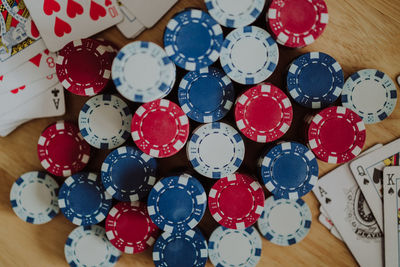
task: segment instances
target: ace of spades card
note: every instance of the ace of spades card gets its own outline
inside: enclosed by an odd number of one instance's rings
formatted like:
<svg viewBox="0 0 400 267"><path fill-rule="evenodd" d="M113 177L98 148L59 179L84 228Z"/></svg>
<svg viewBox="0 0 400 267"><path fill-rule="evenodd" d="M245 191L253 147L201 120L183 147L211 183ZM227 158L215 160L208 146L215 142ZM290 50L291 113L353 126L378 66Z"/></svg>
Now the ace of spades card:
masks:
<svg viewBox="0 0 400 267"><path fill-rule="evenodd" d="M120 22L123 18L116 0L25 0L27 6L32 17L35 22L40 33L46 45L50 51L55 52L61 49L68 43L75 40L89 37L114 25Z"/></svg>

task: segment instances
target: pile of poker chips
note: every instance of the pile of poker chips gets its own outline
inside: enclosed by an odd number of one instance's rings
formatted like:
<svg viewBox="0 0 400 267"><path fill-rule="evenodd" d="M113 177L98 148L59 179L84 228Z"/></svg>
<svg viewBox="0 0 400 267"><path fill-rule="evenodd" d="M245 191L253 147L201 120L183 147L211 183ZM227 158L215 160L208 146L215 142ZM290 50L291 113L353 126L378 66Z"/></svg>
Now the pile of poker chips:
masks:
<svg viewBox="0 0 400 267"><path fill-rule="evenodd" d="M69 236L65 245L65 257L70 266L114 266L122 252L130 254L139 253L154 245L152 257L156 266L204 266L208 257L215 266L255 266L260 259L262 246L256 225L261 235L274 244L285 246L296 244L306 237L311 227L311 211L301 198L312 190L318 179L318 159L331 163L348 162L362 151L366 136L365 124L381 122L394 110L397 98L395 86L389 77L380 71L371 69L362 70L350 76L345 83L341 65L327 53L313 52L299 56L288 67L286 83L287 93L271 83L263 83L275 72L279 59L279 44L288 47L302 47L315 41L322 33L328 21L327 9L323 0L304 1L286 0L271 0L263 27L251 25L261 14L265 5L265 0L205 0L209 13L195 9L187 9L175 15L167 25L164 35L164 48L150 42L134 41L120 50L108 41L91 39L75 40L60 51L57 61L57 76L67 91L80 96L92 96L83 106L76 122L59 121L46 128L38 140L38 158L48 173L40 171L23 174L14 183L10 196L12 207L19 218L33 224L47 223L61 211L68 220L78 226ZM293 106L288 94L296 104L313 110L307 118L306 137L302 143L293 141L277 141L287 134L293 124ZM158 161L176 155L186 146L188 173L171 174L158 180ZM247 174L244 167L246 142L267 143L257 163L258 173ZM95 149L110 150L97 173L84 171ZM220 225L210 235L208 243L200 228L207 206L214 220ZM163 99L174 92L177 74L177 67L187 71L177 87L177 101ZM249 86L238 95L235 89L242 85ZM111 80L120 96L110 90ZM233 29L226 36L221 26ZM135 112L130 102L140 103ZM272 195L265 199L264 186ZM343 106L334 105L340 97ZM60 187L61 176L66 178ZM213 183L208 191L208 180ZM89 253L88 247L97 247Z"/></svg>

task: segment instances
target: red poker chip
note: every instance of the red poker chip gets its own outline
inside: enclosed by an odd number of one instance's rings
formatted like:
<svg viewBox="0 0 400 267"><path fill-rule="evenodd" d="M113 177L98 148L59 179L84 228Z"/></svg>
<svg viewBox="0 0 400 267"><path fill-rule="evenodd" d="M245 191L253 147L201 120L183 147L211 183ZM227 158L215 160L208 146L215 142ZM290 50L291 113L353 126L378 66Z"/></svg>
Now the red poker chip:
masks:
<svg viewBox="0 0 400 267"><path fill-rule="evenodd" d="M154 244L158 235L159 230L155 224L151 220L148 214L146 204L139 202L120 202L111 209L106 219L106 224L105 224L107 239L118 249L129 254L135 254L145 250Z"/></svg>
<svg viewBox="0 0 400 267"><path fill-rule="evenodd" d="M110 80L111 74L112 58L105 47L99 41L92 39L81 39L68 43L59 53L56 64L56 72L59 80L67 90L74 94L82 96L92 96L97 94L105 88Z"/></svg>
<svg viewBox="0 0 400 267"><path fill-rule="evenodd" d="M267 16L267 20L272 31L276 38L278 43L290 47L303 47L312 43L322 34L328 22L329 17L328 13L327 6L324 0L273 0L270 5Z"/></svg>
<svg viewBox="0 0 400 267"><path fill-rule="evenodd" d="M218 223L227 228L236 229L243 229L249 227L255 223L261 215L264 207L265 196L262 188L260 184L249 176L237 173L224 178L219 179L214 185L210 191L208 201L209 209L213 217Z"/></svg>
<svg viewBox="0 0 400 267"><path fill-rule="evenodd" d="M189 134L189 121L187 116L179 106L169 100L163 99L160 99L144 104L138 108L132 120L131 129L132 138L140 150L153 157L160 158L169 157L179 152L184 146L187 141Z"/></svg>
<svg viewBox="0 0 400 267"><path fill-rule="evenodd" d="M67 177L80 171L86 166L90 158L90 146L84 140L77 126L71 123L63 121L60 121L47 127L42 133L39 139L37 148L38 152L38 156L42 166L50 173L59 176Z"/></svg>
<svg viewBox="0 0 400 267"><path fill-rule="evenodd" d="M289 130L293 117L293 112L291 103L288 97L276 86L266 83L268 84L262 84L249 89L238 98L235 105L235 118L238 129L247 137L252 140L261 143L271 142L280 138Z"/></svg>
<svg viewBox="0 0 400 267"><path fill-rule="evenodd" d="M366 137L366 131L364 123L358 115L350 109L341 106L339 107L332 107L324 109L314 117L310 123L308 131L308 144L311 149L318 158L325 162L336 164L347 162L351 160L360 154L365 143Z"/></svg>

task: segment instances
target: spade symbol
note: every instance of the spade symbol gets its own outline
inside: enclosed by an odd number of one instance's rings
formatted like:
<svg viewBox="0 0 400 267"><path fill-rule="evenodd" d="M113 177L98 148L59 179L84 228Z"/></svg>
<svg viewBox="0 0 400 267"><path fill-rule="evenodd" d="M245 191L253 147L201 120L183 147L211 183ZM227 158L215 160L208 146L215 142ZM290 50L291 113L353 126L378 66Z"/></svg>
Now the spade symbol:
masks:
<svg viewBox="0 0 400 267"><path fill-rule="evenodd" d="M365 179L363 181L364 185L368 185L369 184L369 180Z"/></svg>
<svg viewBox="0 0 400 267"><path fill-rule="evenodd" d="M329 204L331 201L331 199L327 198L325 200L326 204Z"/></svg>
<svg viewBox="0 0 400 267"><path fill-rule="evenodd" d="M393 188L390 188L388 191L388 192L391 196L394 192Z"/></svg>

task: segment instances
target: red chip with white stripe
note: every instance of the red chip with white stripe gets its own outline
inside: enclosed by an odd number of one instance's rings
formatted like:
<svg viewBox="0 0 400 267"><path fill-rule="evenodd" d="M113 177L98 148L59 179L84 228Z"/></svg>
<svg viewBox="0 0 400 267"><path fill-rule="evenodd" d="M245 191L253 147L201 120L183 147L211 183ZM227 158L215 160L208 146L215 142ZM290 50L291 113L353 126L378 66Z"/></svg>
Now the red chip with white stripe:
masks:
<svg viewBox="0 0 400 267"><path fill-rule="evenodd" d="M132 120L131 129L132 138L140 150L153 157L160 158L164 158L169 157L179 152L184 146L187 141L189 134L189 122L188 118L180 107L171 101L164 99L160 99L144 104L138 108Z"/></svg>
<svg viewBox="0 0 400 267"><path fill-rule="evenodd" d="M80 171L86 166L90 158L90 146L84 140L77 126L69 122L60 121L47 127L42 133L39 139L37 148L38 152L38 156L42 166L50 173L59 176L67 177Z"/></svg>
<svg viewBox="0 0 400 267"><path fill-rule="evenodd" d="M322 34L328 22L329 18L327 6L324 0L273 0L268 10L267 18L270 27L278 43L290 47L303 47L312 43Z"/></svg>
<svg viewBox="0 0 400 267"><path fill-rule="evenodd" d="M366 130L363 120L353 111L347 108L339 106L340 107L330 107L323 110L313 117L308 130L308 145L310 148L319 159L325 162L336 164L347 162L351 160L360 154L365 143L366 137Z"/></svg>
<svg viewBox="0 0 400 267"><path fill-rule="evenodd" d="M133 254L139 253L145 250L154 244L158 235L159 230L155 224L151 220L148 214L146 204L141 202L120 202L111 209L106 219L105 225L107 238L116 248L124 252L124 253Z"/></svg>
<svg viewBox="0 0 400 267"><path fill-rule="evenodd" d="M284 92L283 92L276 86L266 83L268 84L262 84L249 89L238 98L235 105L235 118L238 129L247 137L252 140L261 143L271 142L280 138L289 130L293 117L293 112L291 102Z"/></svg>
<svg viewBox="0 0 400 267"><path fill-rule="evenodd" d="M209 209L213 217L218 223L227 228L234 229L243 229L249 227L255 223L261 215L263 210L265 197L264 192L260 184L251 177L243 174L236 173L224 178L219 179L214 185L210 191L208 198Z"/></svg>

